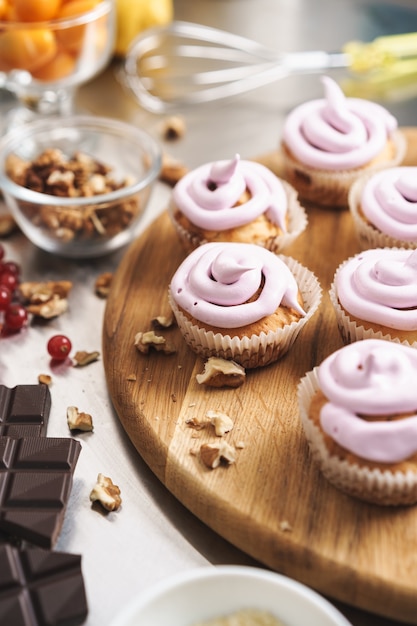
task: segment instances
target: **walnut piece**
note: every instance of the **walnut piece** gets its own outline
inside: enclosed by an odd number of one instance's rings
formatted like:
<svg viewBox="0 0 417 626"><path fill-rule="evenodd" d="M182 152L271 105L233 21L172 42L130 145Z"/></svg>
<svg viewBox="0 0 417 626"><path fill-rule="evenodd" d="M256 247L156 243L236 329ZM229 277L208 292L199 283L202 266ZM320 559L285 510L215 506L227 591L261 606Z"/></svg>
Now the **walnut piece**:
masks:
<svg viewBox="0 0 417 626"><path fill-rule="evenodd" d="M63 281L50 281L42 282L34 281L22 282L18 288L20 294L24 301L27 311L33 315L46 319L50 319L59 316L68 310L68 302L67 297L72 288L72 281L61 280Z"/></svg>
<svg viewBox="0 0 417 626"><path fill-rule="evenodd" d="M185 419L185 423L191 428L197 430L201 430L205 428L210 422L206 420L201 420L195 417Z"/></svg>
<svg viewBox="0 0 417 626"><path fill-rule="evenodd" d="M214 427L216 436L222 437L233 429L234 423L232 419L228 415L221 412L209 410L206 414L210 421L210 422Z"/></svg>
<svg viewBox="0 0 417 626"><path fill-rule="evenodd" d="M165 140L176 140L182 138L185 134L186 130L186 126L185 121L183 117L177 115L173 115L165 119L162 126L162 135Z"/></svg>
<svg viewBox="0 0 417 626"><path fill-rule="evenodd" d="M10 235L14 232L18 230L18 226L13 217L9 214L0 214L0 237L6 237Z"/></svg>
<svg viewBox="0 0 417 626"><path fill-rule="evenodd" d="M154 318L153 318L151 322L153 327L158 328L170 328L174 323L175 318L173 314L166 316L161 315Z"/></svg>
<svg viewBox="0 0 417 626"><path fill-rule="evenodd" d="M45 384L49 386L52 384L52 378L50 375L46 374L39 374L38 377L38 383L43 384Z"/></svg>
<svg viewBox="0 0 417 626"><path fill-rule="evenodd" d="M222 440L221 442L212 444L207 443L202 445L200 448L200 457L205 466L212 469L217 468L223 460L227 464L231 464L235 462L235 448L226 442Z"/></svg>
<svg viewBox="0 0 417 626"><path fill-rule="evenodd" d="M93 425L92 416L89 414L84 412L80 412L77 407L73 406L69 406L67 409L67 420L68 426L70 430L78 430L86 432L93 431Z"/></svg>
<svg viewBox="0 0 417 626"><path fill-rule="evenodd" d="M149 331L145 332L138 332L135 336L134 345L141 353L148 354L151 348L157 351L163 352L165 354L171 354L176 351L174 346L165 339L165 337L158 335L156 335L154 331Z"/></svg>
<svg viewBox="0 0 417 626"><path fill-rule="evenodd" d="M203 373L195 375L198 383L206 386L219 388L220 387L231 387L236 388L240 386L245 382L246 376L245 369L240 365L233 361L224 359L217 357L210 357L205 364Z"/></svg>
<svg viewBox="0 0 417 626"><path fill-rule="evenodd" d="M77 351L72 359L75 361L74 366L79 367L85 366L93 362L97 361L100 355L98 351L89 352L85 351Z"/></svg>
<svg viewBox="0 0 417 626"><path fill-rule="evenodd" d="M162 157L162 165L160 175L159 177L161 181L166 183L171 186L175 186L176 183L188 172L188 168L187 168L180 162L174 159L170 156L164 153Z"/></svg>
<svg viewBox="0 0 417 626"><path fill-rule="evenodd" d="M95 293L99 296L103 298L107 298L110 290L111 284L113 277L113 272L105 272L99 276L96 280L95 285Z"/></svg>
<svg viewBox="0 0 417 626"><path fill-rule="evenodd" d="M119 487L113 484L112 480L101 473L98 473L97 481L90 494L90 502L98 501L108 511L116 511L120 506L122 501L120 495L121 492Z"/></svg>

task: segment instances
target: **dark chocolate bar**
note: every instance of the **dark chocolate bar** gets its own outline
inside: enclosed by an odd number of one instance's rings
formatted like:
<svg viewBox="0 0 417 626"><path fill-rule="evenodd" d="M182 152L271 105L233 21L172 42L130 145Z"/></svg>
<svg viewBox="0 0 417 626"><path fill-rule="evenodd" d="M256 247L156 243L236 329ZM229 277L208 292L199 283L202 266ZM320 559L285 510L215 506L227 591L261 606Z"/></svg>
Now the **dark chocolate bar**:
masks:
<svg viewBox="0 0 417 626"><path fill-rule="evenodd" d="M23 540L44 548L50 548L54 546L60 532L72 486L74 470L81 450L81 444L73 438L43 438L36 437L22 438L0 437L0 533L6 533L12 541L17 537Z"/></svg>
<svg viewBox="0 0 417 626"><path fill-rule="evenodd" d="M12 389L0 384L0 436L20 437L33 436L45 436L51 405L51 398L50 391L47 385L43 384L35 385L18 385Z"/></svg>
<svg viewBox="0 0 417 626"><path fill-rule="evenodd" d="M22 550L7 544L0 545L0 623L9 626L76 626L83 623L86 618L88 611L85 589L81 568L81 556L66 553L52 552L34 547Z"/></svg>

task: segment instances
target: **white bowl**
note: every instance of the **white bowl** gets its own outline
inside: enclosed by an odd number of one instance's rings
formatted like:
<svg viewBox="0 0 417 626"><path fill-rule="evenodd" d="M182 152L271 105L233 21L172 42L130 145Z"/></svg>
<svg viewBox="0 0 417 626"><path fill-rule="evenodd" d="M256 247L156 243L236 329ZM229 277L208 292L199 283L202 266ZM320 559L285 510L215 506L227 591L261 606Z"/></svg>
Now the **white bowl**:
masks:
<svg viewBox="0 0 417 626"><path fill-rule="evenodd" d="M302 584L282 575L259 568L240 566L215 566L196 569L180 574L163 581L135 598L129 606L111 622L111 626L192 626L197 622L221 617L246 608L253 608L271 613L286 626L351 626L346 618L330 603L316 592Z"/></svg>

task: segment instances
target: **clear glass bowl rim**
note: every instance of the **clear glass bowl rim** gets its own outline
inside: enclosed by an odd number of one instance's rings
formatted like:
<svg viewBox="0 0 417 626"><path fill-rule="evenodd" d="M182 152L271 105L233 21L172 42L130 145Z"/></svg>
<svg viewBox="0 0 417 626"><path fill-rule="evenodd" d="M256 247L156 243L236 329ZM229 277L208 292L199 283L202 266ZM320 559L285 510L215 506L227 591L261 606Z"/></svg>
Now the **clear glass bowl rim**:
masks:
<svg viewBox="0 0 417 626"><path fill-rule="evenodd" d="M111 203L138 193L153 183L161 171L162 159L162 151L158 141L146 131L123 121L99 116L75 115L64 118L60 117L47 118L24 124L16 129L11 131L0 140L0 188L6 193L19 200L39 205L47 205L58 207L90 206L94 204L104 204ZM61 128L66 127L93 132L109 133L114 136L121 135L136 139L141 147L149 156L149 169L143 177L135 183L121 188L110 193L87 197L66 198L37 192L17 184L8 177L4 170L5 162L8 155L13 153L16 146L20 145L22 141L32 138L38 134L56 127Z"/></svg>

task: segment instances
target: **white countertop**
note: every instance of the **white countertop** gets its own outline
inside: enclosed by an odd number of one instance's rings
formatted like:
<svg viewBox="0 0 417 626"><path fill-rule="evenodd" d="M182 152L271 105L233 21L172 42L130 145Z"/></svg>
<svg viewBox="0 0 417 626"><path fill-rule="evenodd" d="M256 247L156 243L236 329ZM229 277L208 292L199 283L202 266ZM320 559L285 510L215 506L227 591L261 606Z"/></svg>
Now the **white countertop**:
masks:
<svg viewBox="0 0 417 626"><path fill-rule="evenodd" d="M8 258L21 263L24 280L71 279L74 284L70 297L70 311L45 325L33 326L18 335L0 340L0 381L9 386L37 382L38 373L50 372L53 376L51 412L47 436L70 436L66 420L66 406L75 405L93 416L94 432L76 435L83 448L76 468L72 493L61 534L56 549L81 554L89 608L86 626L104 626L136 595L156 582L179 571L212 564L256 564L250 558L220 538L184 508L155 477L141 459L126 435L114 411L108 394L101 360L82 368L60 368L51 372L45 339L57 330L71 337L75 350L101 350L101 324L106 302L94 294L94 281L103 271L115 271L124 251L99 260L74 262L62 260L36 249L19 234L3 241ZM318 49L337 50L349 39L371 39L391 27L398 29L409 24L403 12L414 3L396 1L397 13L387 4L362 0L190 0L178 0L175 6L176 18L218 26L254 39L278 51ZM180 141L162 145L164 149L190 167L218 158L230 158L236 153L249 157L271 151L277 146L283 120L288 110L299 102L322 94L317 75L289 78L232 100L178 112L184 115L187 131ZM146 112L121 87L115 76L117 64L112 64L104 74L79 90L77 106L92 113L119 118L158 134L162 117ZM89 494L99 472L108 476L120 487L123 503L119 511L105 515L90 503ZM402 126L417 125L417 102L409 100L387 104ZM159 182L152 197L148 222L165 209L170 190ZM341 607L354 625L394 624L353 609Z"/></svg>

